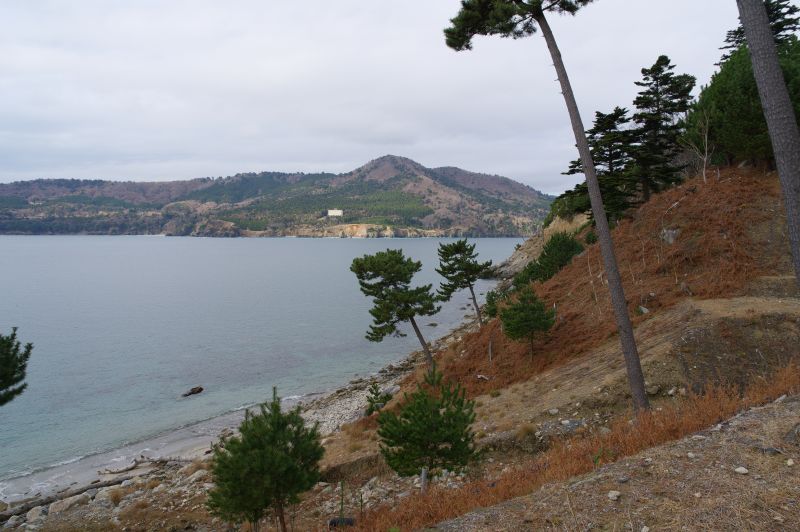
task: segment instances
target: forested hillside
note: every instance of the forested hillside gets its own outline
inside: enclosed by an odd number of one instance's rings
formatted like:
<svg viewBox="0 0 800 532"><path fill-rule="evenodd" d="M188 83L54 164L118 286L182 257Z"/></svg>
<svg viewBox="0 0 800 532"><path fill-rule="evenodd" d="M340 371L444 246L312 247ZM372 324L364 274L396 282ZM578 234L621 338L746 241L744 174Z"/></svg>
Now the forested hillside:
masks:
<svg viewBox="0 0 800 532"><path fill-rule="evenodd" d="M550 198L531 188L506 178L474 173L451 167L430 169L403 157L384 156L346 174L318 173L314 174L270 172L238 174L232 177L155 183L117 182L94 180L38 180L0 185L0 234L149 234L227 236L406 236L429 235L516 236L531 234L547 212ZM327 217L328 209L343 210L342 216Z"/></svg>

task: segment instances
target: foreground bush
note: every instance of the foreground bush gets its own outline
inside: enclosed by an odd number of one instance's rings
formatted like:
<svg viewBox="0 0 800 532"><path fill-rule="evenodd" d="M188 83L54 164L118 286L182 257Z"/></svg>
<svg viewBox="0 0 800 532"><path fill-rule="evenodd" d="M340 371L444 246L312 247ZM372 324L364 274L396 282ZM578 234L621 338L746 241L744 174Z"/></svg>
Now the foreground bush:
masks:
<svg viewBox="0 0 800 532"><path fill-rule="evenodd" d="M517 288L536 281L543 282L551 278L570 262L574 256L582 252L584 248L574 237L564 232L557 232L546 242L538 259L528 264L514 279L514 284Z"/></svg>
<svg viewBox="0 0 800 532"><path fill-rule="evenodd" d="M319 479L319 462L324 453L317 426L307 428L298 408L283 414L277 392L274 388L272 402L260 406L260 414L251 415L249 410L239 429L240 436L226 439L214 447L212 470L215 486L209 493L207 505L211 513L231 523L249 522L252 531L259 531L259 523L269 508L276 513L283 532L287 531L284 514L285 506L297 502L299 494L313 487Z"/></svg>
<svg viewBox="0 0 800 532"><path fill-rule="evenodd" d="M467 401L464 390L457 384L443 382L443 376L434 365L425 378L425 385L418 385L417 391L407 397L398 414L383 411L378 418L379 425L378 434L381 439L381 451L388 465L402 476L410 476L420 472L423 478L423 491L425 487L425 478L428 471L437 468L455 469L466 465L475 457L474 436L470 427L475 418L474 401Z"/></svg>

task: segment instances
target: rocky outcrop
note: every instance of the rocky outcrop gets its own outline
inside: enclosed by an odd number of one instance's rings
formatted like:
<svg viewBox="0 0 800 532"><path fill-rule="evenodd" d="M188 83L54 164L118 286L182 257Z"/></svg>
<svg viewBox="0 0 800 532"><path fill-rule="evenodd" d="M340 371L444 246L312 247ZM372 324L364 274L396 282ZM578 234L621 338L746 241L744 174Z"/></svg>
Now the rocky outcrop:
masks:
<svg viewBox="0 0 800 532"><path fill-rule="evenodd" d="M84 493L51 503L49 507L48 515L54 515L68 510L76 506L88 504L92 499L88 493Z"/></svg>

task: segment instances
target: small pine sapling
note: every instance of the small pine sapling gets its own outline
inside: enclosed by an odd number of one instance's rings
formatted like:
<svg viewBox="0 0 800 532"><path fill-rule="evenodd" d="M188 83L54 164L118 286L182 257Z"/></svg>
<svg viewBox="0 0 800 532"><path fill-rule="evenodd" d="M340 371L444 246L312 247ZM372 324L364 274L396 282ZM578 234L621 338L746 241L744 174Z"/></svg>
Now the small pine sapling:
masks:
<svg viewBox="0 0 800 532"><path fill-rule="evenodd" d="M207 506L212 514L232 523L249 522L252 530L258 531L260 522L268 509L272 509L277 515L282 532L287 531L284 512L288 505L298 502L298 495L314 486L319 479L319 462L324 453L317 425L307 428L298 408L283 414L277 392L274 388L272 402L260 406L260 414L252 414L248 411L239 429L241 435L226 439L214 447L212 470L215 487L209 492Z"/></svg>
<svg viewBox="0 0 800 532"><path fill-rule="evenodd" d="M466 400L465 391L457 384L443 382L443 376L434 365L425 377L424 385L418 384L417 390L412 395L406 395L405 400L398 413L382 411L378 418L379 427L378 434L381 440L380 449L388 465L401 476L409 476L420 473L423 480L422 489L426 488L425 481L428 471L439 467L452 470L462 468L475 458L474 435L470 427L475 418L474 401Z"/></svg>
<svg viewBox="0 0 800 532"><path fill-rule="evenodd" d="M492 318L497 317L499 312L499 304L507 300L509 296L509 291L499 289L497 290L491 290L486 293L486 303L484 307L484 314Z"/></svg>
<svg viewBox="0 0 800 532"><path fill-rule="evenodd" d="M554 322L554 310L546 308L544 304L528 285L519 290L517 300L512 302L502 309L500 315L504 333L512 340L528 342L530 347L530 357L532 361L534 346L534 340L537 333L549 330Z"/></svg>
<svg viewBox="0 0 800 532"><path fill-rule="evenodd" d="M392 399L392 393L382 392L377 382L373 382L368 390L367 401L368 405L366 411L367 416L380 411L386 403Z"/></svg>

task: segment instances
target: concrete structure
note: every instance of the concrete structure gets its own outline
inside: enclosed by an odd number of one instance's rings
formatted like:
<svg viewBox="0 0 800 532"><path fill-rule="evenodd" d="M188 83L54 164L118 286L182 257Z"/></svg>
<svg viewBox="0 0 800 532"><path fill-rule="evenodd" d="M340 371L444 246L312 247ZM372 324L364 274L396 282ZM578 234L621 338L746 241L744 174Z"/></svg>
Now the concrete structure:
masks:
<svg viewBox="0 0 800 532"><path fill-rule="evenodd" d="M342 217L343 215L343 210L339 209L329 209L327 212L327 216L330 217Z"/></svg>

